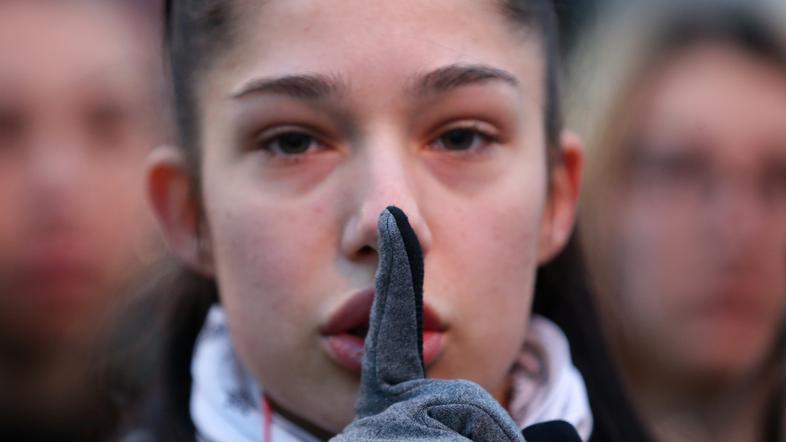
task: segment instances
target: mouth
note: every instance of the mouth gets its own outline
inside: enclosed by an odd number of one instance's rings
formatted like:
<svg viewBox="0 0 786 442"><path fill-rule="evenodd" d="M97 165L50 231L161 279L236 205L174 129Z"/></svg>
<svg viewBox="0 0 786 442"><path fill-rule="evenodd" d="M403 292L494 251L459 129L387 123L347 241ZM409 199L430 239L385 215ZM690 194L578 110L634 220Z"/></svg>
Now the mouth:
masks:
<svg viewBox="0 0 786 442"><path fill-rule="evenodd" d="M756 291L748 288L738 289L740 290L726 289L719 290L711 296L708 296L697 308L697 313L702 317L709 320L753 324L759 324L763 321L766 321L767 303L757 296L753 295Z"/></svg>
<svg viewBox="0 0 786 442"><path fill-rule="evenodd" d="M353 295L331 315L329 319L320 331L324 341L327 353L335 363L355 373L361 373L365 339L368 332L370 314L375 292L372 288L358 292ZM423 351L424 363L427 368L434 363L443 350L443 339L446 329L433 308L424 301L423 312Z"/></svg>
<svg viewBox="0 0 786 442"><path fill-rule="evenodd" d="M86 294L98 287L101 275L99 266L95 263L77 256L66 256L55 255L43 257L36 257L24 261L17 271L17 279L31 296L35 296L38 300L65 306L72 303L79 303Z"/></svg>

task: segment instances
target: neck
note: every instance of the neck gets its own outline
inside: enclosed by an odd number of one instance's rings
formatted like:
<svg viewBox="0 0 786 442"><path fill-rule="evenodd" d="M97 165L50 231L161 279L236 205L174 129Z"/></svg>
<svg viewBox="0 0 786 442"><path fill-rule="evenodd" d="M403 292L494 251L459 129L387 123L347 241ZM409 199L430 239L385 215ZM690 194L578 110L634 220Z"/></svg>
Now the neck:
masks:
<svg viewBox="0 0 786 442"><path fill-rule="evenodd" d="M709 380L705 377L682 378L665 374L668 370L648 369L638 369L622 362L623 376L637 409L657 440L680 441L746 441L763 440L765 435L765 423L778 381L776 364L767 364L754 372L738 379L717 379Z"/></svg>

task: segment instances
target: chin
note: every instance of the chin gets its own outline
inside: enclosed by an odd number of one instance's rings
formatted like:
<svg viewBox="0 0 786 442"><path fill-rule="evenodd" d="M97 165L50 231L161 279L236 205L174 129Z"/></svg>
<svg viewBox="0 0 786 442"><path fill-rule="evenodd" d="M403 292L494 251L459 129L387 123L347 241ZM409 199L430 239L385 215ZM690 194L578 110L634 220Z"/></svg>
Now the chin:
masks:
<svg viewBox="0 0 786 442"><path fill-rule="evenodd" d="M706 354L701 358L688 363L689 371L693 374L690 377L702 383L717 385L724 384L732 384L742 382L751 377L758 376L758 371L764 367L767 359L765 355L755 354L751 354L751 352L727 352L716 354Z"/></svg>

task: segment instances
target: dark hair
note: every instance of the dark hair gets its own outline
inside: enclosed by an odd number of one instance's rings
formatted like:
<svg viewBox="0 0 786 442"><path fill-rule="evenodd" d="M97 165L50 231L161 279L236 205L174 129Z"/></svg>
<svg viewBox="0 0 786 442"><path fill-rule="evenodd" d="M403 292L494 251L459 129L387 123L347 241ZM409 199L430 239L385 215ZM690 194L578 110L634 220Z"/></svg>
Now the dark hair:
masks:
<svg viewBox="0 0 786 442"><path fill-rule="evenodd" d="M539 269L537 274L533 312L553 320L567 336L574 365L578 368L584 379L593 416L593 431L590 441L634 441L645 442L653 440L636 413L621 382L617 369L614 365L601 327L593 293L587 280L579 234L574 233L564 250L552 261Z"/></svg>
<svg viewBox="0 0 786 442"><path fill-rule="evenodd" d="M534 311L555 320L568 336L576 363L585 376L595 419L595 440L645 440L639 431L629 429L625 424L627 404L613 374L599 331L589 295L584 289L582 270L578 262L578 242L572 241L561 256L538 272ZM196 98L196 86L224 48L234 41L233 24L239 16L231 0L183 0L166 2L166 41L173 86L175 110L181 146L195 171L199 161L200 136L199 129L199 107ZM188 273L174 293L167 294L172 297L170 325L165 325L167 338L163 348L165 369L160 396L151 415L165 416L152 419L153 430L168 441L177 436L192 439L194 430L188 412L190 376L189 367L194 342L211 303L217 301L217 290L214 283ZM500 0L501 12L516 26L537 30L545 62L544 83L545 96L544 127L550 163L556 156L562 124L559 100L559 51L557 23L554 7L551 0Z"/></svg>

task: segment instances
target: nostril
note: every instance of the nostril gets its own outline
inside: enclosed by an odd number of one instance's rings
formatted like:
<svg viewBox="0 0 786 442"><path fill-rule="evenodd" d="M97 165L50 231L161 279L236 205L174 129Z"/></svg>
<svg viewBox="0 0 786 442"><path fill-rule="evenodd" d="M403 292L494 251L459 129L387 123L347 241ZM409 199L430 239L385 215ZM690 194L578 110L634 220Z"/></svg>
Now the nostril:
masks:
<svg viewBox="0 0 786 442"><path fill-rule="evenodd" d="M377 254L376 250L372 247L368 245L367 245L365 246L364 246L357 252L358 256L362 258L367 257L373 256Z"/></svg>
<svg viewBox="0 0 786 442"><path fill-rule="evenodd" d="M375 247L371 245L366 245L356 250L350 255L350 260L356 263L360 263L367 264L371 265L375 267L378 262L379 257Z"/></svg>

